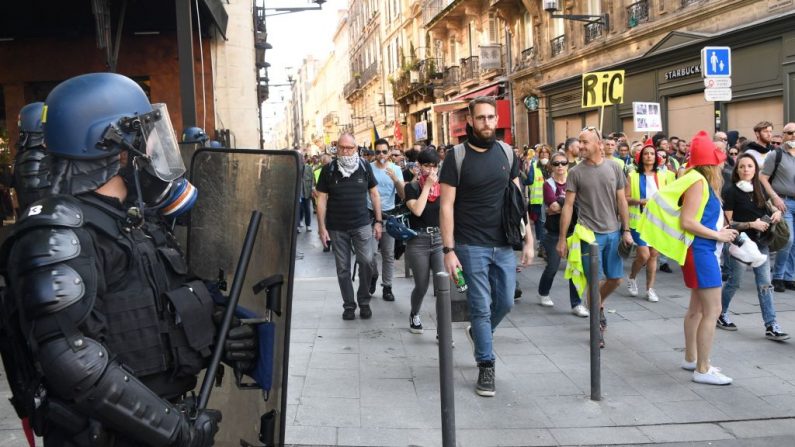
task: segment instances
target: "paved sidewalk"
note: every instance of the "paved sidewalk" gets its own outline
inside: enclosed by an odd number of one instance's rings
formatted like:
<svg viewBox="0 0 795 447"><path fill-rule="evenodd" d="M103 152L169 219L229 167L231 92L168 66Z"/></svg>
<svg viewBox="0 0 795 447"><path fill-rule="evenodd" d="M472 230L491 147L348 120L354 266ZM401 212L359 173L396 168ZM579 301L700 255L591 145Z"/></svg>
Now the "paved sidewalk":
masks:
<svg viewBox="0 0 795 447"><path fill-rule="evenodd" d="M497 397L482 398L473 393L477 371L470 346L464 334L465 323L453 323L457 443L462 446L519 445L627 445L651 443L665 445L710 445L709 441L720 441L720 446L795 446L795 341L781 343L766 341L751 271L732 304L733 318L740 330L734 333L717 330L713 362L736 381L727 388L693 384L690 373L679 368L683 355L682 321L690 294L683 286L680 272L658 274L659 304L627 296L624 284L607 302L608 315L607 347L602 352L602 402L590 401L588 321L570 314L562 270L553 287L554 308L539 307L535 295L543 264L541 260L518 274L524 295L495 333ZM408 331L409 297L414 281L404 277L402 259L393 286L396 302L382 301L380 284L372 301L373 319L344 321L332 254L322 252L315 232L300 234L294 296L288 390L287 443L299 445L441 445L439 386L434 297L428 293L421 314L426 333L417 336ZM795 292L776 295L777 316L784 329L795 332ZM643 289L645 277L641 274L638 285Z"/></svg>

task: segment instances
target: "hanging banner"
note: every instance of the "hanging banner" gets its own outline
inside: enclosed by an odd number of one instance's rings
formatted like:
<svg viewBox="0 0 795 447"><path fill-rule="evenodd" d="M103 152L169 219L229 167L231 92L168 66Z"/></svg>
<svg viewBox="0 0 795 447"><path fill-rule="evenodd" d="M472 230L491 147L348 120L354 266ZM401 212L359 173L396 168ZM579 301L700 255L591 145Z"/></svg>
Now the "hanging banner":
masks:
<svg viewBox="0 0 795 447"><path fill-rule="evenodd" d="M497 44L498 45L490 45L480 46L480 54L479 61L480 69L483 70L497 69L502 68L501 53L501 45Z"/></svg>

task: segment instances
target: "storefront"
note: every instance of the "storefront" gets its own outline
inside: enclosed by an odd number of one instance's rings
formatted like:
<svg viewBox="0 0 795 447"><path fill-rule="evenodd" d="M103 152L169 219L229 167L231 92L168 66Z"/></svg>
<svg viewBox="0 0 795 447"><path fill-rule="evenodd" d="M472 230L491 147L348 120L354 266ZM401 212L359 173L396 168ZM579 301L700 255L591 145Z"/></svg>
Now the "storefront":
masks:
<svg viewBox="0 0 795 447"><path fill-rule="evenodd" d="M632 101L660 102L664 133L689 139L700 130L738 130L742 136L753 138L753 125L762 120L770 120L779 131L784 123L795 119L795 47L795 33L791 26L795 13L776 20L739 29L718 36L672 32L644 55L621 64L592 71L625 70L624 95L623 105L605 107L602 129L606 133L621 131L627 134L630 140L643 138L643 133L634 131L632 108ZM549 143L560 143L567 137L576 137L584 126L599 126L599 109L581 109L581 73L559 82L541 86L541 91L549 105L545 124ZM720 46L732 47L732 101L721 103L707 102L704 97L704 84L700 62L700 50L705 46Z"/></svg>
<svg viewBox="0 0 795 447"><path fill-rule="evenodd" d="M467 106L470 99L480 96L488 96L500 98L504 95L504 83L496 84L460 95L450 101L434 104L433 108L434 114L440 117L440 122L446 123L446 143L456 144L466 140L466 130L467 118L469 114ZM498 139L513 145L513 136L511 130L511 110L510 101L505 99L496 99L498 120L496 134Z"/></svg>

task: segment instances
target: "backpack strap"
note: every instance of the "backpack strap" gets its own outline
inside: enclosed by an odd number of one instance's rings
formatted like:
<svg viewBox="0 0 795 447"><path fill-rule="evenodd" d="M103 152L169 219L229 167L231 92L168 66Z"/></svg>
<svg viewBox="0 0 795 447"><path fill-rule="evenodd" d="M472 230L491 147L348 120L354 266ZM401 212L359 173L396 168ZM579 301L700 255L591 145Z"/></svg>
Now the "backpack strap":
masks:
<svg viewBox="0 0 795 447"><path fill-rule="evenodd" d="M775 149L776 155L773 172L771 174L769 178L769 182L771 185L776 173L783 156L783 150L781 149Z"/></svg>
<svg viewBox="0 0 795 447"><path fill-rule="evenodd" d="M456 164L458 180L460 184L461 169L466 152L464 144L466 143L461 143L454 146L453 153ZM513 150L510 145L502 141L498 140L499 145L503 150L505 155L509 162L509 170L512 169L513 161Z"/></svg>

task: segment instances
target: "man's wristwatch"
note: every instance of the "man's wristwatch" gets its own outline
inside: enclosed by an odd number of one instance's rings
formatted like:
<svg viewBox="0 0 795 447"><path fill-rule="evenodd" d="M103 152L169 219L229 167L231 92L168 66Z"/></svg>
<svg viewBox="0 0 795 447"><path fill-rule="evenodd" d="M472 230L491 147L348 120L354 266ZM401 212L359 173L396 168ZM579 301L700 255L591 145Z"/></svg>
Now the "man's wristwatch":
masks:
<svg viewBox="0 0 795 447"><path fill-rule="evenodd" d="M443 253L446 254L447 254L454 251L454 248L452 247L443 247Z"/></svg>

